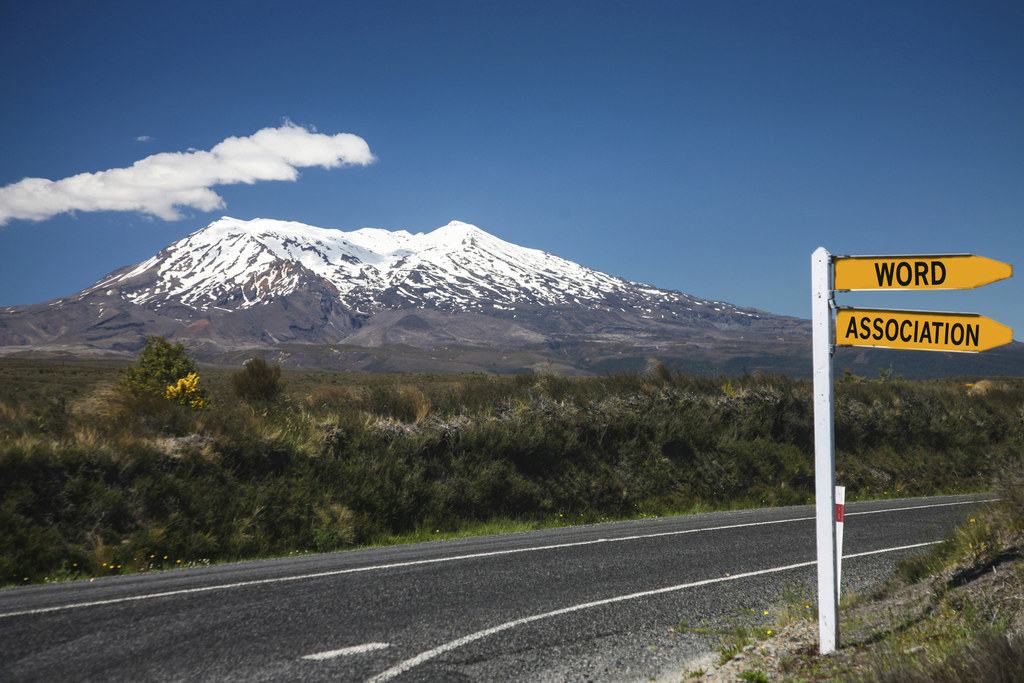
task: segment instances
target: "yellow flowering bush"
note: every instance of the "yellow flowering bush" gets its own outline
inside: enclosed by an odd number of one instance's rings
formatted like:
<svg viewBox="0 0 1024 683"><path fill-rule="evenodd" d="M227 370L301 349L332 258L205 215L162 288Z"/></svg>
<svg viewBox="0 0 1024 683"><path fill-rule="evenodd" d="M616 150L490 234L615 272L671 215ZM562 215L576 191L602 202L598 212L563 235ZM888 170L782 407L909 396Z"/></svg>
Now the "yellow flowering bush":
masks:
<svg viewBox="0 0 1024 683"><path fill-rule="evenodd" d="M190 373L173 384L166 386L165 397L175 403L188 406L197 411L207 408L209 404L208 400L203 396L198 387L198 374L194 372Z"/></svg>

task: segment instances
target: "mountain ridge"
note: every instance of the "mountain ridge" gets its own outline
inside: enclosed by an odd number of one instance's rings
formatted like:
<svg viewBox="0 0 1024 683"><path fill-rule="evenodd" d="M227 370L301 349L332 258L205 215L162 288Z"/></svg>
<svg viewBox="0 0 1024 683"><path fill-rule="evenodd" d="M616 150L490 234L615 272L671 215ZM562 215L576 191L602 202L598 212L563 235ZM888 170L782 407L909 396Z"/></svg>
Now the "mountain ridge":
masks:
<svg viewBox="0 0 1024 683"><path fill-rule="evenodd" d="M341 348L392 349L369 354L385 358L374 368L416 369L411 358L421 358L421 366L438 370L421 351L457 347L473 350L474 362L487 371L511 371L553 362L562 370L585 373L632 366L651 356L675 360L683 367L716 368L742 362L743 369L799 372L810 349L810 321L692 296L603 273L543 251L508 243L467 222L453 221L426 234L368 228L345 232L287 220L221 218L158 251L152 258L111 272L76 294L38 304L0 309L0 355L29 352L86 354L138 352L147 336L156 334L188 343L197 359L213 362L255 352L281 361L350 370L365 367ZM295 345L334 347L334 353L295 352ZM523 359L509 365L501 358L506 350L515 349ZM610 357L595 348L617 349Z"/></svg>
<svg viewBox="0 0 1024 683"><path fill-rule="evenodd" d="M224 217L172 244L144 262L110 274L79 294L91 293L128 284L127 300L142 306L159 299L170 299L201 311L214 306L245 308L260 304L270 297L290 294L316 276L326 281L358 316L361 305L375 309L416 306L457 311L507 307L516 304L561 305L619 304L626 293L633 301L649 297L700 306L711 304L753 317L759 314L720 302L708 301L601 273L543 251L521 247L495 237L471 224L455 221L426 234L368 228L350 232L320 228L296 222L259 219L245 221ZM644 290L641 296L629 290L639 287Z"/></svg>

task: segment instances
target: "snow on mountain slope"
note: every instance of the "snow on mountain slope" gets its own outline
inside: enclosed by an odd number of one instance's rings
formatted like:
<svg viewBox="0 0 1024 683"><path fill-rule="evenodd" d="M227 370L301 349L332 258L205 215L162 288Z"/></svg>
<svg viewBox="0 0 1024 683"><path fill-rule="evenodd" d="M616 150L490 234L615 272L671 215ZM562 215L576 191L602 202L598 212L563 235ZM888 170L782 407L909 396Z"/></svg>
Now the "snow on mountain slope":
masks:
<svg viewBox="0 0 1024 683"><path fill-rule="evenodd" d="M402 308L430 308L453 312L504 309L522 305L633 309L650 315L663 306L662 316L702 310L753 317L758 314L728 304L700 300L678 292L658 289L601 273L550 254L505 242L474 226L456 220L427 234L369 228L348 232L315 227L295 222L261 219L246 221L225 217L171 245L146 262L113 273L82 293L117 292L126 301L156 309L169 304L186 306L197 311L246 309L311 288L323 289L359 316Z"/></svg>
<svg viewBox="0 0 1024 683"><path fill-rule="evenodd" d="M78 294L28 306L0 308L0 354L24 352L136 354L151 334L187 342L200 359L230 364L256 349L281 363L336 369L409 372L461 369L488 372L519 372L546 362L563 371L604 373L655 357L679 359L686 367L708 369L738 358L744 368L802 369L810 332L808 322L632 282L593 270L542 251L514 245L458 220L426 234L368 228L345 232L280 220L239 220L225 217L170 245L145 262L113 272ZM455 362L452 349L466 349L464 361Z"/></svg>

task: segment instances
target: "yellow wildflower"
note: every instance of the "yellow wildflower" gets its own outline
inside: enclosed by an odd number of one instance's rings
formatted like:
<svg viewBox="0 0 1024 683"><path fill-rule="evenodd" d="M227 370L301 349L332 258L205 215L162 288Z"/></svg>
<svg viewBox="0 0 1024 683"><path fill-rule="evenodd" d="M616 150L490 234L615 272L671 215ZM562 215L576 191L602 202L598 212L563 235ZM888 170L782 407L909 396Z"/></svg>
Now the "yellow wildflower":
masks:
<svg viewBox="0 0 1024 683"><path fill-rule="evenodd" d="M208 407L208 402L202 395L198 387L198 382L199 378L197 373L191 372L185 377L178 380L176 384L168 385L165 392L165 396L170 400L181 405L186 405L197 411L202 410Z"/></svg>

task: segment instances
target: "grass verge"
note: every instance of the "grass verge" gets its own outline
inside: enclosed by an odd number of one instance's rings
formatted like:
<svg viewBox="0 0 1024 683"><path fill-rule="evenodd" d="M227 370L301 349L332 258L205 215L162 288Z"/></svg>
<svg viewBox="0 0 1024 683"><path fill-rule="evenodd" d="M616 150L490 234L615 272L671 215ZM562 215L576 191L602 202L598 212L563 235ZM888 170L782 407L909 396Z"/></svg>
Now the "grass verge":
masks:
<svg viewBox="0 0 1024 683"><path fill-rule="evenodd" d="M774 628L755 632L762 637L750 639L751 629L741 624L721 630L720 658L714 670L690 672L684 679L714 682L745 680L832 681L899 683L952 682L998 683L1024 680L1024 465L1019 459L1002 471L996 489L1000 499L954 530L948 539L924 554L902 561L892 579L871 594L844 600L840 613L841 640L839 650L826 656L819 656L816 616L799 614L811 606L806 596L789 596L776 607Z"/></svg>

